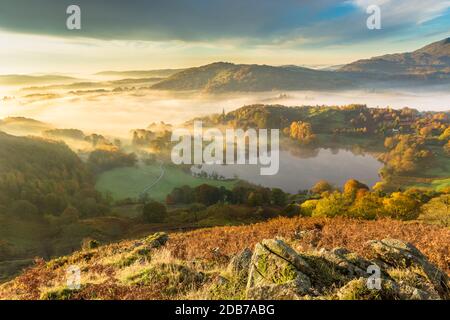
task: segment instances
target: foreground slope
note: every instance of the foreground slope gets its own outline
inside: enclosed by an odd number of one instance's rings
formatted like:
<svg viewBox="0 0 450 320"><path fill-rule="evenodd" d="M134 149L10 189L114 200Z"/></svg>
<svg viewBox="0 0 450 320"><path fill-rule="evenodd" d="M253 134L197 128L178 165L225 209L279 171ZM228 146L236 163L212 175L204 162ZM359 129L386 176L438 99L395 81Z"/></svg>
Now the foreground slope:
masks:
<svg viewBox="0 0 450 320"><path fill-rule="evenodd" d="M448 299L448 287L450 230L414 222L410 223L389 220L361 221L337 218L333 219L301 218L279 218L266 222L247 226L221 227L167 235L163 233L155 234L143 239L122 242L96 248L93 244L82 251L47 262L41 261L18 277L0 287L0 299L199 299L269 299ZM381 267L382 291L368 290L366 286L367 267L373 263ZM81 284L79 289L71 290L67 287L67 269L74 266L81 269Z"/></svg>

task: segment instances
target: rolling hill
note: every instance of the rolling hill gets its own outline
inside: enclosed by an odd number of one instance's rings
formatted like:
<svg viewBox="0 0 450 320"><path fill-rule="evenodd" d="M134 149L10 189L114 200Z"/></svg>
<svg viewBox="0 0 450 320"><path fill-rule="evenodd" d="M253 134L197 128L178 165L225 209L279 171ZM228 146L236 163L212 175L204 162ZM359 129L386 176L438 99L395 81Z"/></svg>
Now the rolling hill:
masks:
<svg viewBox="0 0 450 320"><path fill-rule="evenodd" d="M24 75L12 74L10 75L0 75L0 85L5 86L13 86L28 85L41 84L39 85L48 84L56 84L72 82L78 79L72 77L59 75Z"/></svg>
<svg viewBox="0 0 450 320"><path fill-rule="evenodd" d="M185 69L157 69L155 70L140 70L118 71L104 71L96 73L95 75L102 76L126 77L135 78L158 77L167 77L184 70Z"/></svg>
<svg viewBox="0 0 450 320"><path fill-rule="evenodd" d="M255 91L290 90L337 89L351 86L353 82L345 76L334 72L314 70L306 68L293 66L277 67L265 65L255 65L235 64L223 62L218 62L202 66L188 69L175 74L160 82L152 86L153 89L168 90L197 90L209 92Z"/></svg>
<svg viewBox="0 0 450 320"><path fill-rule="evenodd" d="M446 39L430 44L413 52L407 53L390 54L357 61L344 66L339 71L390 74L388 75L409 74L414 75L438 73L450 74L450 37Z"/></svg>
<svg viewBox="0 0 450 320"><path fill-rule="evenodd" d="M224 62L218 62L198 67L190 68L173 74L167 78L155 84L151 88L160 90L179 91L230 92L250 92L280 90L324 90L366 88L387 88L407 86L440 85L450 84L450 37L441 41L433 43L411 53L392 54L354 62L336 69L326 70L319 70L296 66L279 66L236 64Z"/></svg>

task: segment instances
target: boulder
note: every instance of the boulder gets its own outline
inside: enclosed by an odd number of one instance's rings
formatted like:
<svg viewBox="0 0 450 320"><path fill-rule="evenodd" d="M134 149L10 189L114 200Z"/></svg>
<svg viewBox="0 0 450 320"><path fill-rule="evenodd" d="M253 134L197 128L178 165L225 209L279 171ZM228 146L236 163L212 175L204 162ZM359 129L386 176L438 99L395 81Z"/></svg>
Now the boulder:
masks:
<svg viewBox="0 0 450 320"><path fill-rule="evenodd" d="M351 252L346 249L342 248L336 248L332 250L325 250L323 249L318 252L318 256L322 257L334 265L339 272L344 275L352 278L361 277L367 277L367 268L373 263L361 257L356 254Z"/></svg>
<svg viewBox="0 0 450 320"><path fill-rule="evenodd" d="M422 271L425 277L432 283L435 290L443 297L449 297L450 293L448 276L442 271L428 261L428 260L416 247L409 243L395 239L384 239L380 241L376 240L367 242L374 256L374 257L389 266L399 268L416 268Z"/></svg>
<svg viewBox="0 0 450 320"><path fill-rule="evenodd" d="M147 248L151 249L156 248L158 248L165 245L169 238L167 233L163 232L158 232L156 233L151 235L144 239L144 242Z"/></svg>
<svg viewBox="0 0 450 320"><path fill-rule="evenodd" d="M248 274L249 269L252 256L252 252L251 250L247 248L236 255L231 259L229 264L227 268L227 272L234 276L245 276L245 278Z"/></svg>
<svg viewBox="0 0 450 320"><path fill-rule="evenodd" d="M274 239L270 240L264 240L256 245L253 255L251 259L246 293L248 299L256 299L260 300L271 299L296 299L308 293L311 286L311 282L309 278L303 271L311 271L311 269L305 260L280 239Z"/></svg>
<svg viewBox="0 0 450 320"><path fill-rule="evenodd" d="M249 264L249 271L245 295L247 299L263 300L270 299L324 299L335 298L345 300L370 300L374 299L389 300L429 300L448 299L448 278L446 274L430 263L422 253L412 245L404 241L393 239L386 239L379 241L369 241L368 247L373 258L369 260L342 248L314 250L304 253L297 252L280 239L269 239L257 244L250 259L250 250L245 250L232 259L228 268L236 274L240 274L242 268ZM369 267L376 264L380 269L380 289L373 288L369 284L369 277L374 275Z"/></svg>
<svg viewBox="0 0 450 320"><path fill-rule="evenodd" d="M400 295L400 290L398 286L394 281L388 280L383 280L381 284L381 289L370 289L367 284L367 279L362 277L350 281L344 286L339 289L336 295L339 300L395 300L399 299Z"/></svg>

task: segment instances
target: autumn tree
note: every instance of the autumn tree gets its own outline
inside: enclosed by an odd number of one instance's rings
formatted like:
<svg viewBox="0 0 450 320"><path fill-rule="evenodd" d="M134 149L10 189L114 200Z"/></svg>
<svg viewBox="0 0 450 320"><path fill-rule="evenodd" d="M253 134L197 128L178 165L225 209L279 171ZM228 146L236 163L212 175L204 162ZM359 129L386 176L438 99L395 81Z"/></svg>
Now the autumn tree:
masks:
<svg viewBox="0 0 450 320"><path fill-rule="evenodd" d="M161 203L155 201L151 201L143 206L142 212L142 216L145 222L150 223L160 223L164 221L166 217L167 213L167 210L165 206Z"/></svg>
<svg viewBox="0 0 450 320"><path fill-rule="evenodd" d="M329 192L333 191L334 188L333 187L330 183L325 180L319 180L310 190L310 192L313 194L321 194L328 191Z"/></svg>
<svg viewBox="0 0 450 320"><path fill-rule="evenodd" d="M396 193L392 193L390 197L383 200L385 214L393 218L403 220L410 220L415 219L419 216L420 210L420 205L418 201L411 197L403 193L399 192L394 192Z"/></svg>
<svg viewBox="0 0 450 320"><path fill-rule="evenodd" d="M296 122L292 122L289 128L289 136L293 139L297 140L298 141L302 144L307 145L312 143L315 142L316 138L315 134L313 132L311 124L307 122L298 121Z"/></svg>

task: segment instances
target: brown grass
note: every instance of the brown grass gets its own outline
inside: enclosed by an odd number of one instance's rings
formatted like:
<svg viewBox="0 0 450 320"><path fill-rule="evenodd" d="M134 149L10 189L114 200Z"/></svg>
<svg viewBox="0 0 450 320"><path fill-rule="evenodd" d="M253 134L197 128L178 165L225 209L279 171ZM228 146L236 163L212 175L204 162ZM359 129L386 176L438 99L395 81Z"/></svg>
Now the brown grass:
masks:
<svg viewBox="0 0 450 320"><path fill-rule="evenodd" d="M266 222L246 226L220 227L199 230L183 233L173 234L168 244L168 248L176 258L187 260L204 259L213 259L218 256L229 257L246 248L252 248L255 244L263 239L279 236L289 239L295 239L298 244L305 249L315 247L331 249L335 247L345 247L366 257L365 243L370 240L377 240L390 237L407 241L412 243L428 257L430 261L450 274L450 229L425 224L418 222L404 222L388 219L373 221L366 221L341 218L298 218L279 218ZM311 230L303 237L297 238L298 231Z"/></svg>
<svg viewBox="0 0 450 320"><path fill-rule="evenodd" d="M71 299L179 299L185 297L185 291L168 296L160 291L168 280L163 278L145 285L135 285L123 280L159 263L182 263L188 266L192 266L199 270L221 271L232 255L246 248L253 248L255 244L263 239L279 236L285 237L299 252L315 248L326 248L343 247L367 257L368 251L365 247L366 241L391 237L411 242L428 257L430 261L450 274L450 229L418 222L403 222L394 220L362 221L343 218L298 218L278 218L266 222L243 226L225 227L218 227L187 232L171 234L167 245L151 254L151 258L136 262L129 266L121 266L116 263L127 257L145 244L140 240L129 240L104 246L92 250L77 252L70 256L47 263L38 259L35 266L29 268L12 281L0 286L0 299L39 299L43 293L64 287L66 283L66 270L68 265L77 264L82 271L82 289L71 294Z"/></svg>

